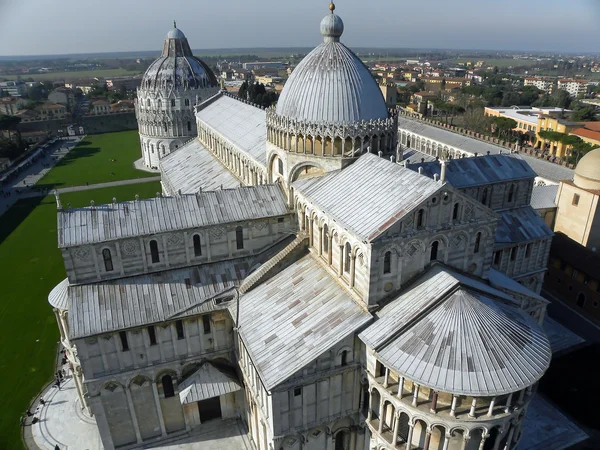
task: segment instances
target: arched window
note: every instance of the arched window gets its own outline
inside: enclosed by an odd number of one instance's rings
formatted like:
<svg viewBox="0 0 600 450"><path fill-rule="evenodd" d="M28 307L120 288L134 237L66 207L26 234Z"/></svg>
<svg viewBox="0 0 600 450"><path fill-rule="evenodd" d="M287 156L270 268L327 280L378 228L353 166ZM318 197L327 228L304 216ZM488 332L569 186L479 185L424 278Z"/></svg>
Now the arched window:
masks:
<svg viewBox="0 0 600 450"><path fill-rule="evenodd" d="M170 375L164 375L161 380L164 394L164 397L167 398L174 397L175 394L174 389L172 378Z"/></svg>
<svg viewBox="0 0 600 450"><path fill-rule="evenodd" d="M499 266L501 262L502 256L502 251L498 251L494 253L494 266Z"/></svg>
<svg viewBox="0 0 600 450"><path fill-rule="evenodd" d="M585 294L584 294L580 292L577 297L577 306L583 308L585 305L586 298Z"/></svg>
<svg viewBox="0 0 600 450"><path fill-rule="evenodd" d="M456 220L458 219L459 209L459 203L455 203L453 208L452 219L452 220Z"/></svg>
<svg viewBox="0 0 600 450"><path fill-rule="evenodd" d="M239 225L236 229L236 241L237 249L243 249L244 247L243 232L243 228L240 226Z"/></svg>
<svg viewBox="0 0 600 450"><path fill-rule="evenodd" d="M417 214L417 227L421 227L423 226L424 218L424 210L422 209L420 209Z"/></svg>
<svg viewBox="0 0 600 450"><path fill-rule="evenodd" d="M343 350L341 354L341 366L347 366L348 363L347 360L348 351L347 350Z"/></svg>
<svg viewBox="0 0 600 450"><path fill-rule="evenodd" d="M176 103L175 99L171 99L171 107L175 107L175 103Z"/></svg>
<svg viewBox="0 0 600 450"><path fill-rule="evenodd" d="M150 247L151 257L152 263L156 263L160 262L158 247L157 241L156 240L152 240L151 242L150 240Z"/></svg>
<svg viewBox="0 0 600 450"><path fill-rule="evenodd" d="M200 236L197 234L193 236L194 256L196 256L197 257L202 255L201 242Z"/></svg>
<svg viewBox="0 0 600 450"><path fill-rule="evenodd" d="M106 272L111 271L113 270L113 266L111 253L109 249L104 249L102 252L104 262L105 270Z"/></svg>
<svg viewBox="0 0 600 450"><path fill-rule="evenodd" d="M151 107L151 103L150 99L147 99L147 107Z"/></svg>
<svg viewBox="0 0 600 450"><path fill-rule="evenodd" d="M481 236L481 232L478 232L476 235L474 247L474 253L478 253L480 248Z"/></svg>
<svg viewBox="0 0 600 450"><path fill-rule="evenodd" d="M283 165L283 161L280 159L278 159L278 170L279 174L283 175L283 170L284 172Z"/></svg>
<svg viewBox="0 0 600 450"><path fill-rule="evenodd" d="M189 106L190 105L190 101L189 99L185 99L185 106Z"/></svg>
<svg viewBox="0 0 600 450"><path fill-rule="evenodd" d="M344 271L349 273L350 269L350 262L351 250L351 245L347 242L345 246L344 263Z"/></svg>
<svg viewBox="0 0 600 450"><path fill-rule="evenodd" d="M430 261L434 261L437 260L438 254L439 243L438 241L434 241L431 245L430 256Z"/></svg>
<svg viewBox="0 0 600 450"><path fill-rule="evenodd" d="M157 105L159 109L162 108L162 101L159 99L157 103Z"/></svg>
<svg viewBox="0 0 600 450"><path fill-rule="evenodd" d="M389 251L385 253L384 258L383 270L384 274L388 274L391 273L391 252Z"/></svg>
<svg viewBox="0 0 600 450"><path fill-rule="evenodd" d="M323 246L322 246L324 254L328 254L329 250L329 233L328 226L325 224L323 227Z"/></svg>
<svg viewBox="0 0 600 450"><path fill-rule="evenodd" d="M511 203L513 201L514 195L515 190L514 185L511 185L508 192L508 202Z"/></svg>
<svg viewBox="0 0 600 450"><path fill-rule="evenodd" d="M168 132L168 126L166 122L164 124L164 131L165 133Z"/></svg>
<svg viewBox="0 0 600 450"><path fill-rule="evenodd" d="M487 205L488 189L484 187L482 195L482 199L481 202L485 205Z"/></svg>
<svg viewBox="0 0 600 450"><path fill-rule="evenodd" d="M188 132L191 131L191 121L188 121L187 124L187 130Z"/></svg>

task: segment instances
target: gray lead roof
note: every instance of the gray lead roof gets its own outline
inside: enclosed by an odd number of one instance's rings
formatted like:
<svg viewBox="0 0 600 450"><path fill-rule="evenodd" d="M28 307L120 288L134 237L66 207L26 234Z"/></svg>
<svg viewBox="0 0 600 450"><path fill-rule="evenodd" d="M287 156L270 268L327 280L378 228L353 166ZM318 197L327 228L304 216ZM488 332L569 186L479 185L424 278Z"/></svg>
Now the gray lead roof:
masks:
<svg viewBox="0 0 600 450"><path fill-rule="evenodd" d="M187 195L172 197L164 197L74 209L58 210L58 242L60 248L97 243L130 237L137 237L167 232L284 215L288 212L285 197L279 185L259 185L224 190L201 192L195 195Z"/></svg>
<svg viewBox="0 0 600 450"><path fill-rule="evenodd" d="M367 344L374 349L381 360L395 371L413 381L433 389L458 395L481 396L500 395L520 390L536 382L548 367L551 355L549 342L544 333L531 317L517 308L493 299L507 296L489 287L483 290L466 277L459 281L456 274L440 266L436 265L410 287L408 291L389 304L375 315L379 318L358 336Z"/></svg>
<svg viewBox="0 0 600 450"><path fill-rule="evenodd" d="M349 167L341 171L331 172L321 177L297 181L292 186L337 221L363 240L373 241L395 223L440 189L444 185L373 154L365 154Z"/></svg>
<svg viewBox="0 0 600 450"><path fill-rule="evenodd" d="M196 118L210 128L217 132L225 141L229 141L235 148L244 153L266 171L266 139L267 135L266 124L266 111L220 93L216 99L209 101L203 106L201 105L199 110L196 114Z"/></svg>
<svg viewBox="0 0 600 450"><path fill-rule="evenodd" d="M548 227L544 221L531 206L525 206L521 207L497 212L500 216L496 230L496 236L495 238L496 244L508 244L521 243L546 238L551 238L553 234L552 230Z"/></svg>
<svg viewBox="0 0 600 450"><path fill-rule="evenodd" d="M454 159L447 162L446 173L447 180L456 188L461 188L484 185L514 180L527 179L534 179L537 175L526 162L520 159L512 158L507 155L488 155L476 157ZM417 171L420 166L423 170L423 175L433 178L434 174L441 175L441 164L438 162L427 162L425 163L415 163L407 166L412 170Z"/></svg>
<svg viewBox="0 0 600 450"><path fill-rule="evenodd" d="M83 285L73 285L68 288L69 304L69 323L70 337L74 339L114 332L201 314L226 307L217 305L212 300L216 297L225 294L241 283L247 274L252 260L250 257L241 259L154 273Z"/></svg>
<svg viewBox="0 0 600 450"><path fill-rule="evenodd" d="M318 357L341 340L353 333L372 319L370 314L361 309L313 257L309 255L302 258L251 291L243 295L240 300L240 335L266 389L271 390Z"/></svg>
<svg viewBox="0 0 600 450"><path fill-rule="evenodd" d="M210 151L205 148L198 140L195 139L161 159L159 163L161 170L162 183L166 185L173 194L180 190L182 194L192 194L201 190L212 190L237 188L241 182L223 166Z"/></svg>
<svg viewBox="0 0 600 450"><path fill-rule="evenodd" d="M224 373L214 366L209 362L205 362L200 368L181 383L178 386L179 392L179 396L181 404L188 404L216 397L237 391L242 389L238 381L231 376Z"/></svg>

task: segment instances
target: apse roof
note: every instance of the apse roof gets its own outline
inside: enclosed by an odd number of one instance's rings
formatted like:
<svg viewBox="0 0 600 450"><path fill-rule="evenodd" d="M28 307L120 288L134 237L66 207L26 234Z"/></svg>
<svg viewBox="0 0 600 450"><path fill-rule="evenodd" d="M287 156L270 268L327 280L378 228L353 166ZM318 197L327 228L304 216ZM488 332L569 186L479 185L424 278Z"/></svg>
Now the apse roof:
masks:
<svg viewBox="0 0 600 450"><path fill-rule="evenodd" d="M69 285L69 280L66 278L53 288L48 297L48 301L50 305L57 309L64 310L68 309L68 294L67 290Z"/></svg>

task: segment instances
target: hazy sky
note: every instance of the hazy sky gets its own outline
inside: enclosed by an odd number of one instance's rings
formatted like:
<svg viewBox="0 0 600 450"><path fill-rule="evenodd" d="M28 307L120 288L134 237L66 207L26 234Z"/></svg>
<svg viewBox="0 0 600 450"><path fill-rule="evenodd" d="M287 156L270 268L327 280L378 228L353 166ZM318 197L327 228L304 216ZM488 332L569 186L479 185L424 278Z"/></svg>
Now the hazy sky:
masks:
<svg viewBox="0 0 600 450"><path fill-rule="evenodd" d="M115 51L160 50L164 36L175 19L194 49L257 47L299 47L314 46L320 42L319 21L328 11L328 0L216 0L0 0L0 55L55 54ZM346 25L342 41L351 47L383 47L493 49L600 52L600 0L338 0L336 10Z"/></svg>

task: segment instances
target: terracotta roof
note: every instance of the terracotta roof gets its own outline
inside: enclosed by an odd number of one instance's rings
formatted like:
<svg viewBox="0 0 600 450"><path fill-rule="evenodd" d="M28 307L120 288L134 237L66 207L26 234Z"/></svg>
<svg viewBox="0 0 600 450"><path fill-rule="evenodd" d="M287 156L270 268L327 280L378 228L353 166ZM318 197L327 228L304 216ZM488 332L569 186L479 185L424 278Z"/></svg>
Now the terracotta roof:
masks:
<svg viewBox="0 0 600 450"><path fill-rule="evenodd" d="M600 131L596 131L584 128L577 128L570 133L572 134L581 137L595 140L600 141Z"/></svg>
<svg viewBox="0 0 600 450"><path fill-rule="evenodd" d="M600 121L596 121L592 122L583 122L584 128L591 130L600 132Z"/></svg>
<svg viewBox="0 0 600 450"><path fill-rule="evenodd" d="M109 105L109 102L102 100L97 100L92 103L92 105Z"/></svg>
<svg viewBox="0 0 600 450"><path fill-rule="evenodd" d="M58 104L45 104L38 106L37 109L65 109L65 106Z"/></svg>

